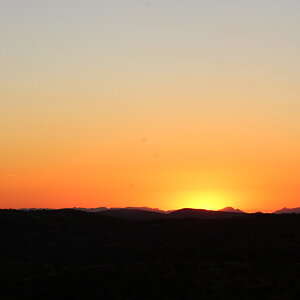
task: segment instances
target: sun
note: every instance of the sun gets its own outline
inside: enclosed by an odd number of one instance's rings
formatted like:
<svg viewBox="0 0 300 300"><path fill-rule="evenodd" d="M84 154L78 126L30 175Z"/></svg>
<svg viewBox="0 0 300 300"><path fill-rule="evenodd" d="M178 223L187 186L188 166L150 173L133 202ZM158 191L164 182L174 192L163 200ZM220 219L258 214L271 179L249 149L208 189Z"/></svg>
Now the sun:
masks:
<svg viewBox="0 0 300 300"><path fill-rule="evenodd" d="M182 207L186 207L200 209L212 210L216 210L221 209L227 206L229 206L232 199L228 193L224 191L214 191L208 190L210 191L191 191L184 193L180 196L180 201Z"/></svg>

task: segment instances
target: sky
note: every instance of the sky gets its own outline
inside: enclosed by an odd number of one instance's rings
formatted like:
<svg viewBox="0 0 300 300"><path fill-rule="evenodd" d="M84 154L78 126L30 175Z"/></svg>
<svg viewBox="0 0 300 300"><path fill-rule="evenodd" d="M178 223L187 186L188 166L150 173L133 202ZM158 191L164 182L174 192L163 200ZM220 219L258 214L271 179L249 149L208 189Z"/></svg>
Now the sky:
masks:
<svg viewBox="0 0 300 300"><path fill-rule="evenodd" d="M0 33L1 37L0 58L0 208L118 207L133 206L146 206L164 209L176 209L185 207L215 209L231 206L247 211L261 211L270 212L280 208L300 206L300 87L299 83L300 73L300 2L295 0L184 0L155 0L151 1L135 0L0 0Z"/></svg>

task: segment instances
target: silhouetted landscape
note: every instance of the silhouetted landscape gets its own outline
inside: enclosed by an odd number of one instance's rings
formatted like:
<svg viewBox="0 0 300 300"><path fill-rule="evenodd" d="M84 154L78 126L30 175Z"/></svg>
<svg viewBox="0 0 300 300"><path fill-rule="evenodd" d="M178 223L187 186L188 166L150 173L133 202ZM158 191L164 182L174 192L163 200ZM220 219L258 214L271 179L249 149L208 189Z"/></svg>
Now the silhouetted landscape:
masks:
<svg viewBox="0 0 300 300"><path fill-rule="evenodd" d="M0 54L0 140L0 300L69 300L300 300L300 90L299 86L300 70L300 0L209 1L73 0L66 1L44 0L0 0L1 49Z"/></svg>
<svg viewBox="0 0 300 300"><path fill-rule="evenodd" d="M77 209L47 210L0 210L1 235L2 241L0 251L1 270L0 277L2 299L29 299L36 297L43 299L54 299L58 298L71 299L300 299L300 214L249 214L230 209L226 211L213 211L190 209L183 209L171 212L163 212L133 208L125 209L100 209L93 213Z"/></svg>

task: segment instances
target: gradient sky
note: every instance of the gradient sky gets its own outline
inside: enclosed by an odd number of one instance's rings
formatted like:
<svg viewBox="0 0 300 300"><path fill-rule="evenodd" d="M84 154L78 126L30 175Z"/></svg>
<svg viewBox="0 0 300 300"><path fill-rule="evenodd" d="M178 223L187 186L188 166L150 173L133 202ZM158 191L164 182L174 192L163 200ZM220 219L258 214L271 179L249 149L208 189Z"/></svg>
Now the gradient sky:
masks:
<svg viewBox="0 0 300 300"><path fill-rule="evenodd" d="M292 0L184 0L157 0L151 1L123 0L0 0L1 61L0 76L0 208L45 207L149 206L170 209L185 207L219 209L225 206L233 206L248 211L272 211L279 208L300 206L300 55L300 1Z"/></svg>

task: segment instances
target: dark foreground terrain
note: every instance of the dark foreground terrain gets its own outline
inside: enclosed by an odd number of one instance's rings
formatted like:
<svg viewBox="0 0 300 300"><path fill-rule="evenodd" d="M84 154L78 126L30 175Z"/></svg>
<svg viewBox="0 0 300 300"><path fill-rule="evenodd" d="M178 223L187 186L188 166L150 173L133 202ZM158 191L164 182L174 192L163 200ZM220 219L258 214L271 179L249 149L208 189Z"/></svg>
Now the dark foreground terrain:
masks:
<svg viewBox="0 0 300 300"><path fill-rule="evenodd" d="M153 219L126 220L106 215L72 210L42 211L29 211L1 210L0 215L1 245L0 250L0 299L94 299L257 299L300 299L300 215L283 215L245 214L230 218L180 218L164 216Z"/></svg>

